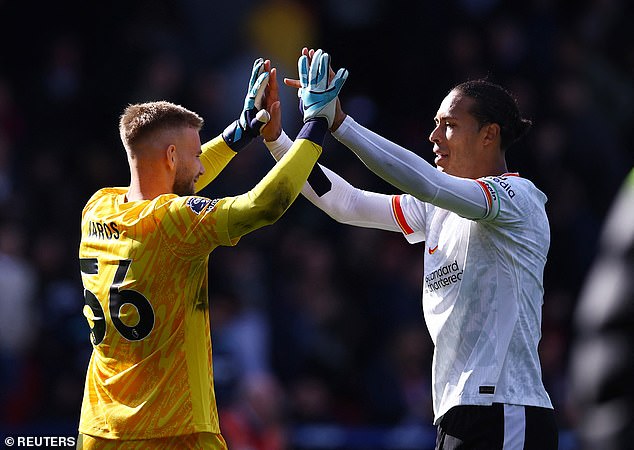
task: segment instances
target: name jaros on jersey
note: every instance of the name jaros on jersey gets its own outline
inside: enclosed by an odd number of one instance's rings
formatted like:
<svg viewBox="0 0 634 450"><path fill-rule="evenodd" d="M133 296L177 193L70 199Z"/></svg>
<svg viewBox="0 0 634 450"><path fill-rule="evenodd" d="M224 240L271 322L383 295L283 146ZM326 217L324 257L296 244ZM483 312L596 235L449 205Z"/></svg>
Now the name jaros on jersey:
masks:
<svg viewBox="0 0 634 450"><path fill-rule="evenodd" d="M100 222L88 221L88 237L91 237L99 239L119 239L120 233L118 226L115 222L106 223Z"/></svg>
<svg viewBox="0 0 634 450"><path fill-rule="evenodd" d="M462 280L463 271L455 260L454 262L441 267L431 272L425 276L425 290L429 293L458 282Z"/></svg>

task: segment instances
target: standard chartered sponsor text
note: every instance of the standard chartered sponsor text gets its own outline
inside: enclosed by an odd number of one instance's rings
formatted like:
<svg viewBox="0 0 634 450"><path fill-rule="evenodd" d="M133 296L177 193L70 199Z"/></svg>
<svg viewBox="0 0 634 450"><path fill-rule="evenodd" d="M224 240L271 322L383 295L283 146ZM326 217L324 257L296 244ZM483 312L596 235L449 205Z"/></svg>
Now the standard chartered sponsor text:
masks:
<svg viewBox="0 0 634 450"><path fill-rule="evenodd" d="M453 262L441 267L431 272L425 276L425 288L428 292L432 292L441 288L445 287L462 280L463 270L461 270L456 260Z"/></svg>

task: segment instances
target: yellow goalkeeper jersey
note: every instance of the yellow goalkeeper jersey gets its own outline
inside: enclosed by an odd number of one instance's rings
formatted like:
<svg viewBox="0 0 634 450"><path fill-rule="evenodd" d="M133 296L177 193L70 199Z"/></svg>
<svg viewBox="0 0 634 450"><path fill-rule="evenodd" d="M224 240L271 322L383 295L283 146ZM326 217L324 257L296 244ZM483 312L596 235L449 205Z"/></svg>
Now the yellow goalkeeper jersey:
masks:
<svg viewBox="0 0 634 450"><path fill-rule="evenodd" d="M235 245L241 235L267 224L257 222L252 211L268 202L279 204L280 195L289 205L296 197L321 151L321 147L307 140L299 140L294 144L296 156L278 164L253 190L239 196L215 200L197 196L181 197L168 193L151 200L127 202L127 188L105 188L94 194L83 209L79 255L85 299L84 313L90 326L93 349L87 372L79 429L80 433L112 439L148 439L203 432L220 433L214 390L208 300L208 262L211 251L219 245Z"/></svg>

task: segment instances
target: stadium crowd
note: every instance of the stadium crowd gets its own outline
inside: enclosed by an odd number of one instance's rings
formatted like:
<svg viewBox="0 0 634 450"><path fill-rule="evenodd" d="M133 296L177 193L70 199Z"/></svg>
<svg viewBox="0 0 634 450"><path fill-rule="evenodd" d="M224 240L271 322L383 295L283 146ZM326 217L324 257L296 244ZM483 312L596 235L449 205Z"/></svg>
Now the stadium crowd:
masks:
<svg viewBox="0 0 634 450"><path fill-rule="evenodd" d="M39 4L37 14L24 2L0 2L0 257L0 432L75 436L90 345L77 257L80 211L91 194L100 187L129 184L125 155L116 131L119 112L130 102L167 99L199 112L205 119L203 138L215 137L239 113L253 58L270 58L281 77L296 77L296 60L303 45L324 48L332 54L334 67L344 66L351 72L341 99L354 119L432 161L430 135L436 106L454 83L484 75L512 90L534 125L529 137L508 153L509 168L534 181L547 195L552 237L546 272L541 350L544 380L556 410L564 448L574 448L576 413L568 388L570 346L575 338L571 323L581 285L596 254L599 231L612 200L634 160L634 46L632 4L624 0L548 1L455 0L448 2L241 0L219 2L162 0L133 2L115 1L92 5L72 1ZM210 296L215 380L223 434L234 449L336 448L337 438L325 432L310 434L316 425L368 431L350 439L349 448L364 448L363 439L377 440L375 432L414 426L433 444L430 379L431 343L421 315L421 246L408 245L400 234L339 225L301 197L278 223L243 238L236 248L219 248L210 259ZM245 192L274 162L263 144L257 141L233 160L229 169L202 192L211 198ZM322 159L356 186L379 192L395 193L333 138L327 138ZM301 125L295 91L282 87L284 127L292 137Z"/></svg>

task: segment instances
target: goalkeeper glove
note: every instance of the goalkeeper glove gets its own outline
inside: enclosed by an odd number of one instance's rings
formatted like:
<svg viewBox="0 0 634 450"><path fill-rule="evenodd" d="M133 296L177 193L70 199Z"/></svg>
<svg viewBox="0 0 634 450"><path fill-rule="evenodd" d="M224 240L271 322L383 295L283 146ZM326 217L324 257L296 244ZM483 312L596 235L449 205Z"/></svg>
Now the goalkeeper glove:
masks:
<svg viewBox="0 0 634 450"><path fill-rule="evenodd" d="M264 61L261 57L254 61L248 90L244 102L243 109L238 120L231 123L222 133L223 138L229 147L236 152L248 145L253 139L259 135L262 127L269 121L270 117L267 111L262 109L262 98L269 80L269 72L264 72Z"/></svg>
<svg viewBox="0 0 634 450"><path fill-rule="evenodd" d="M334 119L335 113L336 100L339 93L348 76L348 71L344 68L339 69L332 80L328 82L330 67L330 55L319 49L314 54L311 62L309 66L308 56L302 55L298 61L298 68L301 87L298 92L300 99L300 109L303 115L304 122L317 117L325 117L328 122L328 128L332 127Z"/></svg>

